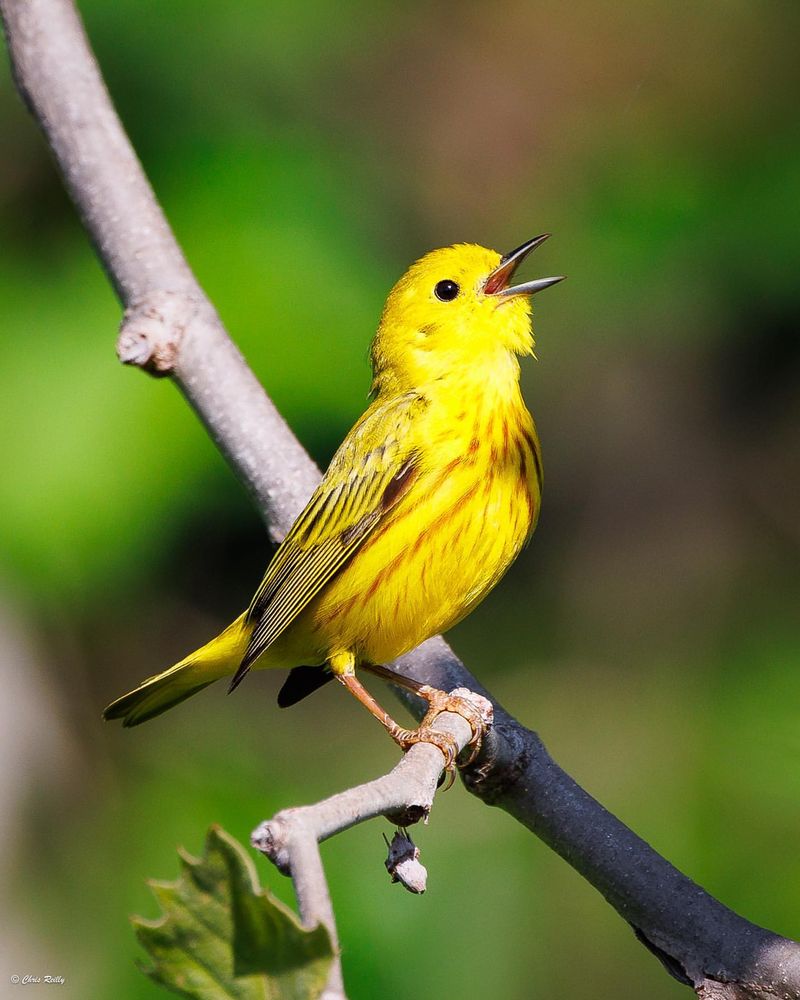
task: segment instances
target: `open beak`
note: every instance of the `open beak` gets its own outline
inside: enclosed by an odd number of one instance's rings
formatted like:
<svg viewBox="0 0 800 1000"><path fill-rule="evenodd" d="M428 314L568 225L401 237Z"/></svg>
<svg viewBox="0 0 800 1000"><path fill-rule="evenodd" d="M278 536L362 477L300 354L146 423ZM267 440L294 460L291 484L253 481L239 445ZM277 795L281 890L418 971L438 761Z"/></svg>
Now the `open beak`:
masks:
<svg viewBox="0 0 800 1000"><path fill-rule="evenodd" d="M484 284L484 294L506 297L520 295L532 295L563 280L565 276L550 277L537 279L511 286L510 282L519 265L524 261L529 254L549 238L550 234L543 234L528 241L503 257L500 263L488 276Z"/></svg>

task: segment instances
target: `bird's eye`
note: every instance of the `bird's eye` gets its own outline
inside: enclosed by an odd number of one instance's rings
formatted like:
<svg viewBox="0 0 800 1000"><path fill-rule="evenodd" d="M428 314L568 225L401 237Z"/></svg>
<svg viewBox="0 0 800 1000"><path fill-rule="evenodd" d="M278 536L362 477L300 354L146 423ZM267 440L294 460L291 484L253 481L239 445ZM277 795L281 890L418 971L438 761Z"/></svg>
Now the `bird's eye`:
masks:
<svg viewBox="0 0 800 1000"><path fill-rule="evenodd" d="M449 279L445 279L437 283L433 292L439 300L447 302L453 300L460 293L459 285L455 282Z"/></svg>

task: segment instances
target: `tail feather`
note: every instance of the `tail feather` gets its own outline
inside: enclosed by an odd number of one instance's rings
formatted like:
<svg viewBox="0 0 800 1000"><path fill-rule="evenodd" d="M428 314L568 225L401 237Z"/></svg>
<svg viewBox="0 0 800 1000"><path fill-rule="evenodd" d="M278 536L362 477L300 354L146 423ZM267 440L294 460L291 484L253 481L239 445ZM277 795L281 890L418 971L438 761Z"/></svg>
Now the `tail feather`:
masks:
<svg viewBox="0 0 800 1000"><path fill-rule="evenodd" d="M147 721L178 704L222 677L235 672L244 654L250 630L245 624L243 615L218 636L207 644L164 672L143 681L137 688L113 702L104 711L103 716L105 720L122 719L124 727L131 727Z"/></svg>

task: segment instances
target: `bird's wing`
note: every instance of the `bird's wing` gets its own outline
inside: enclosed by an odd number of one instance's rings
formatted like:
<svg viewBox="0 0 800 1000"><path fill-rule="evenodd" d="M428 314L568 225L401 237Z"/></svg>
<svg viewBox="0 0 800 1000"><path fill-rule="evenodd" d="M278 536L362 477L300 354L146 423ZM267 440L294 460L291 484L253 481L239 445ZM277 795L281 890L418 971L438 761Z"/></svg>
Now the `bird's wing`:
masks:
<svg viewBox="0 0 800 1000"><path fill-rule="evenodd" d="M417 472L417 457L410 432L415 416L426 403L413 393L391 401L374 403L350 432L332 460L325 477L274 556L247 613L247 621L255 623L244 658L231 684L231 690L241 681L252 663L271 645L357 550L408 490Z"/></svg>

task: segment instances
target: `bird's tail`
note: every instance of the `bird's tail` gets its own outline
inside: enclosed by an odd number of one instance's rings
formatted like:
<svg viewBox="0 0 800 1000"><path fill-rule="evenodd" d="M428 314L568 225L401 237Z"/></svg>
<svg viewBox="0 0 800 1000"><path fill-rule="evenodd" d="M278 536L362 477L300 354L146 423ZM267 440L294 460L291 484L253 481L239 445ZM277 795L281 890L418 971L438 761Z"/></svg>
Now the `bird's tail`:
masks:
<svg viewBox="0 0 800 1000"><path fill-rule="evenodd" d="M243 658L251 629L245 622L244 613L214 639L169 669L142 682L137 688L113 702L104 711L103 716L105 720L122 719L125 727L135 726L156 716L176 705L220 678L234 673Z"/></svg>

